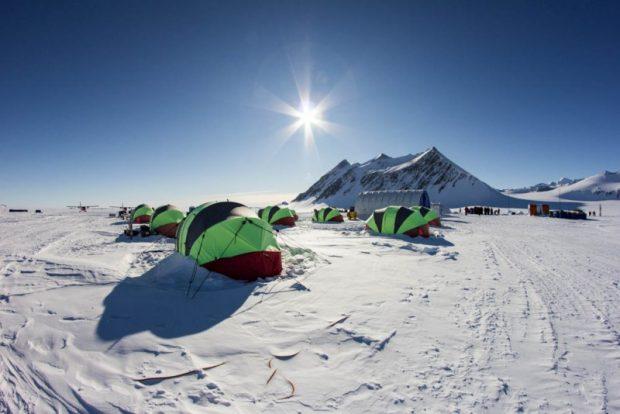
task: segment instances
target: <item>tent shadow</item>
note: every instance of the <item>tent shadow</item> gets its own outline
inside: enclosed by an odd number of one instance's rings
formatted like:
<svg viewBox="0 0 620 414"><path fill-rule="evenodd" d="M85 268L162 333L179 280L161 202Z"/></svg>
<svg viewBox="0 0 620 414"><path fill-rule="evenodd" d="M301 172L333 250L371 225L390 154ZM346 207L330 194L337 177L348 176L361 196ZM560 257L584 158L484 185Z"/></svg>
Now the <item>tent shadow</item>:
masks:
<svg viewBox="0 0 620 414"><path fill-rule="evenodd" d="M415 238L402 234L384 234L372 232L369 233L375 237L379 237L389 239L395 239L407 242L412 244L421 245L443 247L452 247L455 245L453 243L447 240L442 237L431 237L427 238L421 237L415 237Z"/></svg>
<svg viewBox="0 0 620 414"><path fill-rule="evenodd" d="M99 338L106 341L117 341L127 336L144 331L148 331L161 338L176 338L205 331L225 320L244 304L255 288L255 283L240 283L219 275L213 275L194 298L186 297L186 287L193 270L193 261L177 254L173 254L139 277L127 277L116 286L103 301L104 310L95 332ZM196 273L196 281L194 287L209 273L200 266Z"/></svg>
<svg viewBox="0 0 620 414"><path fill-rule="evenodd" d="M115 242L120 243L148 243L157 241L161 239L174 241L174 239L170 239L161 235L153 234L149 236L145 237L140 236L139 234L131 238L123 233L121 233L116 237Z"/></svg>
<svg viewBox="0 0 620 414"><path fill-rule="evenodd" d="M418 237L410 241L413 243L430 246L447 247L452 247L455 245L448 240L442 237L430 237L428 238Z"/></svg>

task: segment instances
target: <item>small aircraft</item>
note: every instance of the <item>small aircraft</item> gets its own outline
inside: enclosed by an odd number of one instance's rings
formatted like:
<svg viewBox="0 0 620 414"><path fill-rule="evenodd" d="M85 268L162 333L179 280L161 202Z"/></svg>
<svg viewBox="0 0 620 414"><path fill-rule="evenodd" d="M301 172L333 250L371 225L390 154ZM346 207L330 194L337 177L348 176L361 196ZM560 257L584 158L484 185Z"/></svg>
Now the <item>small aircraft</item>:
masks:
<svg viewBox="0 0 620 414"><path fill-rule="evenodd" d="M133 207L124 206L124 203L121 203L121 206L110 206L110 208L114 208L119 209L118 213L118 217L121 218L122 218L129 214L129 210Z"/></svg>
<svg viewBox="0 0 620 414"><path fill-rule="evenodd" d="M94 208L99 206L95 205L82 205L80 201L79 205L67 206L69 208L73 209L77 209L81 212L85 212L90 208Z"/></svg>

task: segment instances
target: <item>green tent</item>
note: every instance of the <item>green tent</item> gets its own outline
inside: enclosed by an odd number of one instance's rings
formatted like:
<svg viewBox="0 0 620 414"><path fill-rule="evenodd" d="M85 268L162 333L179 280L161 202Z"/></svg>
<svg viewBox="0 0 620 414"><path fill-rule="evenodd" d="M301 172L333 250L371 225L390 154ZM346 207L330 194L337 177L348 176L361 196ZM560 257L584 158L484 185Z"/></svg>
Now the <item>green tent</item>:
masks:
<svg viewBox="0 0 620 414"><path fill-rule="evenodd" d="M433 210L422 206L414 206L410 208L413 210L418 210L420 213L422 215L429 225L439 227L441 226L440 219L440 218L436 211Z"/></svg>
<svg viewBox="0 0 620 414"><path fill-rule="evenodd" d="M295 224L295 214L292 210L287 207L272 206L268 206L258 211L258 216L269 224L273 225L294 226Z"/></svg>
<svg viewBox="0 0 620 414"><path fill-rule="evenodd" d="M420 235L424 237L429 237L429 231L428 223L418 210L408 208L399 206L389 206L382 209L375 210L366 222L367 228L377 233L386 234L405 234L414 237Z"/></svg>
<svg viewBox="0 0 620 414"><path fill-rule="evenodd" d="M331 222L343 222L344 220L342 215L338 209L330 207L325 207L327 208L322 208L318 210L315 209L313 214L312 221L320 223Z"/></svg>
<svg viewBox="0 0 620 414"><path fill-rule="evenodd" d="M176 207L168 204L159 207L155 209L150 221L150 225L151 231L171 238L175 238L178 225L183 221L185 214Z"/></svg>
<svg viewBox="0 0 620 414"><path fill-rule="evenodd" d="M138 224L142 224L149 223L152 215L154 211L153 208L146 204L141 204L133 209L131 216L131 222Z"/></svg>
<svg viewBox="0 0 620 414"><path fill-rule="evenodd" d="M261 277L278 275L282 272L281 252L271 226L257 217L253 210L239 203L233 202L214 202L200 205L190 212L178 228L177 235L176 249L180 254L191 257L201 266L236 279L251 280Z"/></svg>

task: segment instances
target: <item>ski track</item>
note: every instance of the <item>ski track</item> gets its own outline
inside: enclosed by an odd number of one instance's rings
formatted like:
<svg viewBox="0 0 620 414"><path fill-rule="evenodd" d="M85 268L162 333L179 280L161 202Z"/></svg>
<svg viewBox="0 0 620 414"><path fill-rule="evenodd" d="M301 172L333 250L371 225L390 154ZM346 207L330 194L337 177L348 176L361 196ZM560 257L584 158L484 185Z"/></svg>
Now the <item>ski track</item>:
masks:
<svg viewBox="0 0 620 414"><path fill-rule="evenodd" d="M103 214L73 214L0 216L0 412L204 412L396 412L615 412L620 410L620 264L614 254L620 249L620 217L602 218L597 222L578 223L517 216L446 218L446 227L438 231L448 243L367 235L361 222L331 226L312 224L303 217L297 228L282 230L277 239L283 245L286 277L245 285L210 275L197 300L242 295L237 308L208 329L181 336L160 336L158 325L110 341L97 337L96 330L112 291L122 285L139 292L169 295L170 302L187 307L183 292L192 265L171 254L174 245L160 238L116 239L122 228ZM209 371L145 385L130 379L176 373L222 362L227 363ZM121 308L112 315L114 323L134 325L132 312ZM210 318L197 307L193 318Z"/></svg>

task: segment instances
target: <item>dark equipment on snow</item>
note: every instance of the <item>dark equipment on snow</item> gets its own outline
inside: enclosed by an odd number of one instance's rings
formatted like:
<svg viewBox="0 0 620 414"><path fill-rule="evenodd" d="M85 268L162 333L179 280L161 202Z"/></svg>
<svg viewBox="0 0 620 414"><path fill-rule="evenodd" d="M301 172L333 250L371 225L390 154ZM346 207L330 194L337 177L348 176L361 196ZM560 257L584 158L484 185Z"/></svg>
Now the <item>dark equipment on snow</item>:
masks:
<svg viewBox="0 0 620 414"><path fill-rule="evenodd" d="M151 230L149 225L141 225L140 228L140 233L141 237L147 237L151 235Z"/></svg>

